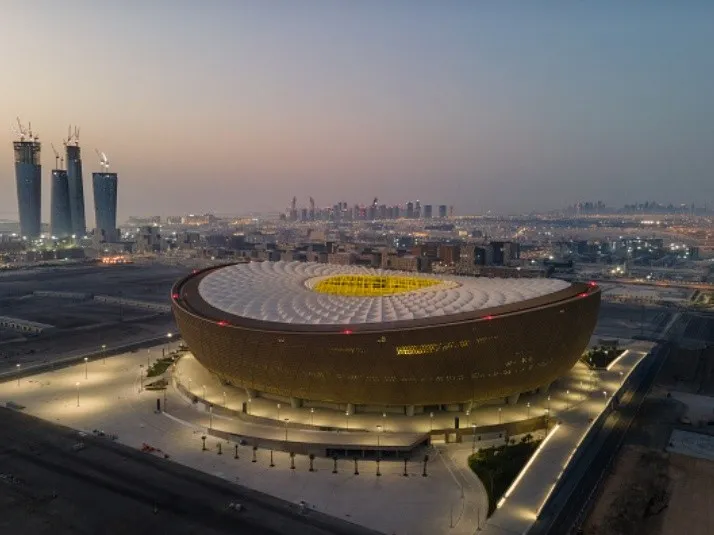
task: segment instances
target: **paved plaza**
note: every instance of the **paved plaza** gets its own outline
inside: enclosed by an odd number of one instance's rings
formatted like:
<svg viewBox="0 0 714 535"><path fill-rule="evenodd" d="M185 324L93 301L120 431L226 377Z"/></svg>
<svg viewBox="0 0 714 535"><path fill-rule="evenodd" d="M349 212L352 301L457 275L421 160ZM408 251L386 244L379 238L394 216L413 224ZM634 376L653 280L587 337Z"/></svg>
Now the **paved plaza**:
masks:
<svg viewBox="0 0 714 535"><path fill-rule="evenodd" d="M201 449L208 425L221 426L247 436L246 422L228 417L211 416L172 387L166 392L166 413L156 411L156 398L163 400L164 393L142 389L148 354L143 351L85 363L0 384L0 400L33 415L92 433L94 429L118 436L117 441L138 449L147 445L169 455L172 460L294 503L302 501L322 512L389 534L472 534L479 525L490 533L511 533L536 512L552 483L591 419L602 409L604 402L643 353L634 347L607 372L593 374L580 364L547 394L524 397L516 406L488 405L476 409L465 418L486 426L508 418L523 418L550 410L553 418L562 422L532 466L496 514L486 523L487 499L483 486L465 464L474 444L444 444L422 450L431 457L427 464L428 477L423 477L422 456L409 462L405 478L403 461L381 460L378 478L376 460L358 460L358 476L352 459L339 460L335 475L333 459L315 458L314 471L310 473L308 456L296 455L293 470L289 453L278 451L271 452L259 447L254 463L252 447L207 436L205 452ZM289 440L298 440L303 433L308 441L322 434L361 434L369 443L384 440L386 445L394 437L424 433L434 428L451 426L454 413L424 414L413 417L375 414L350 416L349 425L344 415L327 409L294 409L282 406L280 417L304 425L350 427L351 431L329 432L308 428L288 429ZM223 402L223 388L209 376L192 378L191 392L202 396L205 383L207 400L216 403ZM251 402L251 414L268 416L279 409L273 402L259 398ZM274 433L284 440L285 427L251 423L253 432ZM229 408L243 400L225 395ZM479 442L479 448L503 442L499 440Z"/></svg>

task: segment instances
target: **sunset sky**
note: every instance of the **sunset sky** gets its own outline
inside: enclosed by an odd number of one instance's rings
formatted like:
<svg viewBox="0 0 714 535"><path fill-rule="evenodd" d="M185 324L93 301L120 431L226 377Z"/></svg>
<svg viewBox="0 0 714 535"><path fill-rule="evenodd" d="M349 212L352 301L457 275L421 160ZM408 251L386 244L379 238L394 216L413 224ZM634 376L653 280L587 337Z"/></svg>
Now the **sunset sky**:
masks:
<svg viewBox="0 0 714 535"><path fill-rule="evenodd" d="M341 201L399 203L418 198L424 203L455 205L456 214L553 209L584 199L619 205L633 201L714 202L714 1L553 2L369 0L279 1L165 0L37 1L3 3L0 9L0 218L17 218L12 149L14 117L30 122L43 143L43 214L49 214L49 170L55 165L50 143L59 148L70 123L81 127L89 224L93 219L89 176L98 166L94 148L105 151L119 177L119 216L194 212L238 213L283 210L295 194L301 207L312 194L320 206Z"/></svg>

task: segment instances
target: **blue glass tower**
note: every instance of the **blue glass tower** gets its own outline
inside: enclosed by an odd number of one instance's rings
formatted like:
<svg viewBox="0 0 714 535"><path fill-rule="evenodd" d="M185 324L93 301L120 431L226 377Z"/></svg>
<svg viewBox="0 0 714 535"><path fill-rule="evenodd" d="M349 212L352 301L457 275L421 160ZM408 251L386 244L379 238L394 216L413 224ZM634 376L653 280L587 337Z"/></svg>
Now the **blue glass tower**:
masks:
<svg viewBox="0 0 714 535"><path fill-rule="evenodd" d="M94 172L92 176L94 200L95 212L95 226L97 234L101 236L103 241L113 242L118 238L117 233L116 213L117 207L117 194L118 178L116 173L102 172Z"/></svg>
<svg viewBox="0 0 714 535"><path fill-rule="evenodd" d="M60 169L53 169L51 176L51 221L50 225L51 231L51 235L60 238L65 238L72 234L69 188L68 187L68 172Z"/></svg>
<svg viewBox="0 0 714 535"><path fill-rule="evenodd" d="M77 141L70 140L66 146L67 176L68 185L69 205L71 217L71 233L79 237L86 235L86 225L83 182L81 151Z"/></svg>
<svg viewBox="0 0 714 535"><path fill-rule="evenodd" d="M41 230L41 185L40 142L34 138L27 141L22 139L13 143L14 148L16 183L21 235L28 238L35 238L40 236Z"/></svg>

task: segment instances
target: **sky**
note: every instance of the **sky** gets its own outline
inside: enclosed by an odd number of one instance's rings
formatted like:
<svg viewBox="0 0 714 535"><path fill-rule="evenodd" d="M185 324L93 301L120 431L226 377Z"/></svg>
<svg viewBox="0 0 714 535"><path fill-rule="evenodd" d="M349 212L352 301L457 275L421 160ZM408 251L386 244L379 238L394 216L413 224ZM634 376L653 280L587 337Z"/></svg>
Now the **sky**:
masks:
<svg viewBox="0 0 714 535"><path fill-rule="evenodd" d="M17 217L12 153L13 125L17 116L31 124L42 142L44 220L49 214L49 171L55 164L50 142L59 148L70 124L81 127L88 215L92 213L90 173L99 169L95 148L108 154L112 171L119 172L119 216L210 212L228 214L284 210L294 195L303 207L313 195L318 205L369 203L376 197L389 204L418 199L427 204L452 204L457 214L493 212L508 213L556 209L581 200L600 200L615 206L638 201L714 203L714 5L712 1L585 2L561 1L533 2L445 0L256 0L252 1L194 0L35 0L31 2L5 2L0 10L0 219Z"/></svg>

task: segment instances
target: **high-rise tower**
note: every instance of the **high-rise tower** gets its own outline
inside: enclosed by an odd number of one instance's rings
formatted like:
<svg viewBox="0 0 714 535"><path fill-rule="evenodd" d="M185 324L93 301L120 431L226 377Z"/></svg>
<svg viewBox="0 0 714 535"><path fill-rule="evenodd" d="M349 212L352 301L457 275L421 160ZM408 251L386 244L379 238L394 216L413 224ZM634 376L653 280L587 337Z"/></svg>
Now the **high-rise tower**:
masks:
<svg viewBox="0 0 714 535"><path fill-rule="evenodd" d="M79 146L79 130L76 126L73 132L70 126L66 147L67 175L69 198L69 203L71 218L71 233L79 237L86 235L86 225L82 169L81 150Z"/></svg>
<svg viewBox="0 0 714 535"><path fill-rule="evenodd" d="M53 237L62 238L68 237L72 232L70 206L67 171L61 168L60 162L63 160L52 144L52 148L55 154L55 167L51 172L51 209L50 232Z"/></svg>
<svg viewBox="0 0 714 535"><path fill-rule="evenodd" d="M92 173L92 177L95 212L95 224L96 234L102 241L109 242L113 242L118 240L118 233L116 221L118 177L116 173L112 173L108 172L109 165L108 160L105 154L101 153L101 159L100 164L104 170L101 172Z"/></svg>
<svg viewBox="0 0 714 535"><path fill-rule="evenodd" d="M23 128L18 118L19 133L19 141L13 142L15 166L16 183L21 236L29 238L39 237L41 230L41 168L40 159L41 147L38 137L32 134L31 126L27 129Z"/></svg>
<svg viewBox="0 0 714 535"><path fill-rule="evenodd" d="M51 235L58 238L67 238L72 232L70 205L70 199L68 187L68 171L60 169L54 169L51 173Z"/></svg>

